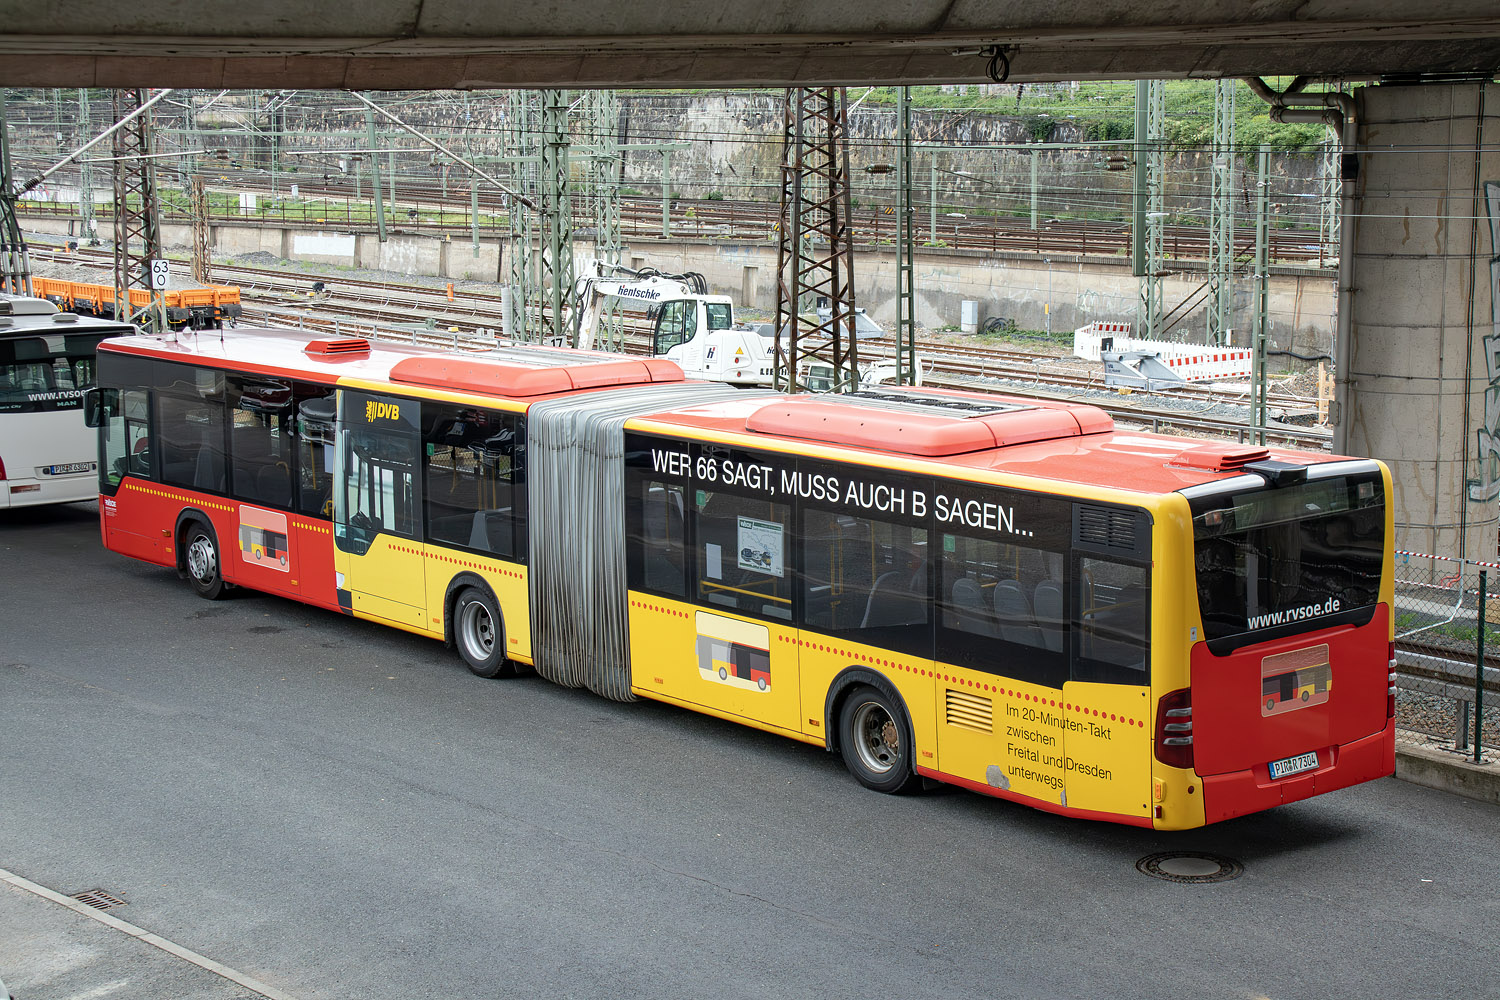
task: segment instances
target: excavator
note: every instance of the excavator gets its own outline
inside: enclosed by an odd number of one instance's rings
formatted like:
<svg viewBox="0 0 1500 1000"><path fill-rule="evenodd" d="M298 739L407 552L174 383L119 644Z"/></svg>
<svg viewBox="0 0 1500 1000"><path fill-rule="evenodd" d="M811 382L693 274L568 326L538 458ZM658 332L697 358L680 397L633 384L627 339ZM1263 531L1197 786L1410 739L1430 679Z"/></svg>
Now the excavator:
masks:
<svg viewBox="0 0 1500 1000"><path fill-rule="evenodd" d="M643 306L654 322L651 338L651 353L679 363L687 377L751 386L772 386L774 371L774 338L771 323L753 327L735 322L732 302L727 296L707 294L707 282L698 272L670 275L653 268L632 269L591 259L579 268L581 275L573 286L576 343L579 348L593 349L599 325L609 300L613 298Z"/></svg>
<svg viewBox="0 0 1500 1000"><path fill-rule="evenodd" d="M601 320L610 299L636 303L652 320L651 353L679 363L687 377L746 386L775 386L775 337L772 323L743 324L735 321L732 302L727 296L707 294L707 281L701 273L665 274L652 267L634 269L590 259L579 268L580 275L573 287L574 344L583 349L593 349ZM873 385L896 380L899 374L894 358L877 358L860 365L860 385ZM812 364L802 374L802 383L811 391L839 391L831 365ZM884 337L884 332L860 310L856 313L855 336L861 339ZM819 306L818 319L826 323L829 315L826 306ZM924 359L918 358L916 385L920 385Z"/></svg>

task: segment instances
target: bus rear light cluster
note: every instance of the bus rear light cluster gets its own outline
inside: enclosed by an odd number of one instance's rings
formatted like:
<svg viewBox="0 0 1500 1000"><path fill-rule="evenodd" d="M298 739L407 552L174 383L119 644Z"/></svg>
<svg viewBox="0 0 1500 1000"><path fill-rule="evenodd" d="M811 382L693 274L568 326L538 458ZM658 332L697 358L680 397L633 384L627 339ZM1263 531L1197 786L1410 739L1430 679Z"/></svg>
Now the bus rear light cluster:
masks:
<svg viewBox="0 0 1500 1000"><path fill-rule="evenodd" d="M1190 770L1194 764L1193 742L1193 727L1190 689L1180 689L1164 695L1159 701L1156 718L1155 755L1158 761L1168 766Z"/></svg>
<svg viewBox="0 0 1500 1000"><path fill-rule="evenodd" d="M1388 691L1386 707L1386 719L1393 719L1395 715L1397 684L1397 665L1395 643L1393 639L1388 646L1389 657L1388 662Z"/></svg>
<svg viewBox="0 0 1500 1000"><path fill-rule="evenodd" d="M7 477L6 476L4 464L3 459L0 459L0 481L4 481Z"/></svg>

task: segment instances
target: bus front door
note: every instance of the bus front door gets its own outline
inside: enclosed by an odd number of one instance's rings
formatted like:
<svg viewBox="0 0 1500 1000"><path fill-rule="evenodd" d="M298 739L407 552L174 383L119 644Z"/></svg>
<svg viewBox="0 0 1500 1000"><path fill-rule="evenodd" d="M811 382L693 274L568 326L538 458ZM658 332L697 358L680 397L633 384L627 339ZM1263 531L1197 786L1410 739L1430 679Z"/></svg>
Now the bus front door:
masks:
<svg viewBox="0 0 1500 1000"><path fill-rule="evenodd" d="M425 558L421 541L421 442L418 427L418 404L411 400L342 390L339 395L338 449L336 453L334 522L336 578L340 606L353 613L416 628L425 626Z"/></svg>

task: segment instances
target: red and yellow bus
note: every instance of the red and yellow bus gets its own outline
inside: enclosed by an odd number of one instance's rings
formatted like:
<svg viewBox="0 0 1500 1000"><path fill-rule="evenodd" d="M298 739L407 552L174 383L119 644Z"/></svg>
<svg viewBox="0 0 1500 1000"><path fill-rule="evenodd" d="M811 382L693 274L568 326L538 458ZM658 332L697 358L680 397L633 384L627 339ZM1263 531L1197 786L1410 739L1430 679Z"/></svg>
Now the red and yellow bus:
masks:
<svg viewBox="0 0 1500 1000"><path fill-rule="evenodd" d="M1189 829L1387 775L1394 771L1390 474L1379 462L1121 431L1096 407L938 390L878 389L837 396L791 396L686 381L671 362L529 346L470 356L368 341L310 341L295 331L236 330L210 336L138 337L104 342L90 415L100 434L101 528L107 548L179 570L205 598L247 586L448 641L481 677L529 665L544 678L620 700L652 698L838 751L860 783L892 793L939 781L1058 813L1159 829Z"/></svg>

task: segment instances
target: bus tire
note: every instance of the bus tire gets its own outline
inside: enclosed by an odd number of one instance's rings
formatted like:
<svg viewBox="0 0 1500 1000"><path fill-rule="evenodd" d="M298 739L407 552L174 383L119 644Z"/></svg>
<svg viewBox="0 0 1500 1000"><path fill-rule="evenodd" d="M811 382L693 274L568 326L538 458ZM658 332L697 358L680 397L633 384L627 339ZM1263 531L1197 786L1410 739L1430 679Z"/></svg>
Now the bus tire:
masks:
<svg viewBox="0 0 1500 1000"><path fill-rule="evenodd" d="M489 593L476 587L466 587L459 594L454 603L453 637L461 656L472 673L482 678L493 678L510 672L505 655L503 622L495 600Z"/></svg>
<svg viewBox="0 0 1500 1000"><path fill-rule="evenodd" d="M843 701L839 715L839 748L847 768L860 783L873 790L888 794L901 794L919 786L920 780L913 767L913 748L910 723L903 711L884 694L872 687L860 686L850 691Z"/></svg>
<svg viewBox="0 0 1500 1000"><path fill-rule="evenodd" d="M222 577L219 549L212 529L199 521L193 520L186 524L183 534L184 564L188 580L199 597L211 600L218 600L224 596L227 587Z"/></svg>

